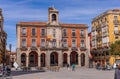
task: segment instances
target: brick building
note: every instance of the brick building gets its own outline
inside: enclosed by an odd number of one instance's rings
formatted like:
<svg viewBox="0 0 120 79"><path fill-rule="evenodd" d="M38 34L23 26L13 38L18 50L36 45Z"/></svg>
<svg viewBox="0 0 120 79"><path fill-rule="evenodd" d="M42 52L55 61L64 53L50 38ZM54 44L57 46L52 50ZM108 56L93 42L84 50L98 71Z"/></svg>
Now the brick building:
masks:
<svg viewBox="0 0 120 79"><path fill-rule="evenodd" d="M52 66L58 65L59 66L63 66L68 63L70 65L74 63L75 64L78 66L88 66L88 46L89 48L88 39L88 26L85 24L68 24L60 23L58 18L59 14L59 11L53 7L50 7L48 10L48 22L18 22L16 26L17 36L17 62L19 65L20 66L21 64L28 67L29 66L33 66L31 67L37 66L41 67Z"/></svg>

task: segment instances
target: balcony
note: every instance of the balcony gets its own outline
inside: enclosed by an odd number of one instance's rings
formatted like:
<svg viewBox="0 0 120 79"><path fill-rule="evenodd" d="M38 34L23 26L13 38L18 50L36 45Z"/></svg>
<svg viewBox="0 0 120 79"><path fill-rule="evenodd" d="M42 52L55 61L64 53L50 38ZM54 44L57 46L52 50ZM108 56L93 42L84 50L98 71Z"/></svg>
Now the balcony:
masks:
<svg viewBox="0 0 120 79"><path fill-rule="evenodd" d="M86 51L88 49L85 47L80 47L81 52L82 51Z"/></svg>
<svg viewBox="0 0 120 79"><path fill-rule="evenodd" d="M47 45L46 50L61 50L62 48L61 47L53 46L48 46Z"/></svg>
<svg viewBox="0 0 120 79"><path fill-rule="evenodd" d="M104 27L108 25L109 24L105 21L106 22L102 22L101 26Z"/></svg>
<svg viewBox="0 0 120 79"><path fill-rule="evenodd" d="M117 35L119 35L119 31L118 30L114 30L114 34Z"/></svg>
<svg viewBox="0 0 120 79"><path fill-rule="evenodd" d="M28 34L24 33L20 35L23 37L26 37L27 35Z"/></svg>
<svg viewBox="0 0 120 79"><path fill-rule="evenodd" d="M66 46L63 46L62 49L63 50L67 50L70 49Z"/></svg>
<svg viewBox="0 0 120 79"><path fill-rule="evenodd" d="M80 35L81 38L85 38L85 35L83 34Z"/></svg>
<svg viewBox="0 0 120 79"><path fill-rule="evenodd" d="M46 46L40 46L40 50L46 50Z"/></svg>
<svg viewBox="0 0 120 79"><path fill-rule="evenodd" d="M110 35L107 33L103 33L102 37L103 36L104 37L108 37Z"/></svg>
<svg viewBox="0 0 120 79"><path fill-rule="evenodd" d="M120 20L115 20L112 22L116 25L120 24Z"/></svg>
<svg viewBox="0 0 120 79"><path fill-rule="evenodd" d="M28 50L29 49L25 46L22 46L20 49L24 51Z"/></svg>
<svg viewBox="0 0 120 79"><path fill-rule="evenodd" d="M36 46L32 46L30 49L33 51L36 51L37 49L37 47Z"/></svg>
<svg viewBox="0 0 120 79"><path fill-rule="evenodd" d="M77 51L78 50L77 47L72 47L71 50L73 51Z"/></svg>

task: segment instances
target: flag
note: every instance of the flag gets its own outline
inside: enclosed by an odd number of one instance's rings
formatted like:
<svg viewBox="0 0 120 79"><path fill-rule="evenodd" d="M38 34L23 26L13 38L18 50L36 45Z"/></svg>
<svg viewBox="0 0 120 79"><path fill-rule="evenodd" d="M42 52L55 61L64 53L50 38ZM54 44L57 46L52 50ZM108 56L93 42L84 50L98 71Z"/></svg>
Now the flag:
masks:
<svg viewBox="0 0 120 79"><path fill-rule="evenodd" d="M52 36L50 35L49 36L48 34L47 39L49 42L52 38Z"/></svg>

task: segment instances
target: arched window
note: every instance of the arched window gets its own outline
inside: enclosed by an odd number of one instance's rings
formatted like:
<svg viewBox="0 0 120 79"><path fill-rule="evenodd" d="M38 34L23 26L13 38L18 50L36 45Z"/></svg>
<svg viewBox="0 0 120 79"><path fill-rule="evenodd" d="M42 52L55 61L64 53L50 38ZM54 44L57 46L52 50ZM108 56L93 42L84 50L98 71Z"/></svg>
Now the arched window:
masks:
<svg viewBox="0 0 120 79"><path fill-rule="evenodd" d="M56 15L54 14L52 14L52 21L56 21Z"/></svg>
<svg viewBox="0 0 120 79"><path fill-rule="evenodd" d="M83 52L81 55L81 66L85 66L85 54Z"/></svg>
<svg viewBox="0 0 120 79"><path fill-rule="evenodd" d="M21 62L22 64L20 65L25 66L26 66L26 54L24 52L21 56Z"/></svg>

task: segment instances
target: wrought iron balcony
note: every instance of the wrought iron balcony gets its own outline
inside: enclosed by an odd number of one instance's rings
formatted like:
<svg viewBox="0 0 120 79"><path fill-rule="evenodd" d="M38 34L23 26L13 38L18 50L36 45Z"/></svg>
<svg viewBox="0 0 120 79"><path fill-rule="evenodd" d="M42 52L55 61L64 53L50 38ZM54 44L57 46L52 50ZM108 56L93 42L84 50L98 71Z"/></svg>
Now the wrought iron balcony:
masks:
<svg viewBox="0 0 120 79"><path fill-rule="evenodd" d="M33 51L37 50L37 47L36 46L32 46L30 49Z"/></svg>
<svg viewBox="0 0 120 79"><path fill-rule="evenodd" d="M40 50L46 50L46 46L40 46Z"/></svg>
<svg viewBox="0 0 120 79"><path fill-rule="evenodd" d="M67 45L62 45L62 50L68 50L69 49Z"/></svg>
<svg viewBox="0 0 120 79"><path fill-rule="evenodd" d="M80 47L80 50L83 51L87 50L87 48L85 47Z"/></svg>
<svg viewBox="0 0 120 79"><path fill-rule="evenodd" d="M77 47L72 47L71 50L73 51L77 51L78 50Z"/></svg>
<svg viewBox="0 0 120 79"><path fill-rule="evenodd" d="M113 23L116 24L120 24L120 20L114 20Z"/></svg>
<svg viewBox="0 0 120 79"><path fill-rule="evenodd" d="M85 38L85 35L84 34L80 34L81 39L82 38Z"/></svg>
<svg viewBox="0 0 120 79"><path fill-rule="evenodd" d="M119 31L118 30L114 30L114 34L119 35Z"/></svg>
<svg viewBox="0 0 120 79"><path fill-rule="evenodd" d="M19 49L26 51L28 48L25 46L23 46Z"/></svg>

